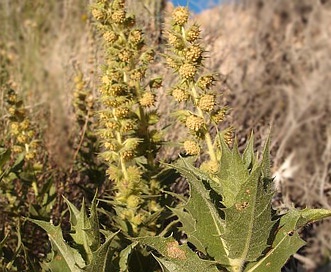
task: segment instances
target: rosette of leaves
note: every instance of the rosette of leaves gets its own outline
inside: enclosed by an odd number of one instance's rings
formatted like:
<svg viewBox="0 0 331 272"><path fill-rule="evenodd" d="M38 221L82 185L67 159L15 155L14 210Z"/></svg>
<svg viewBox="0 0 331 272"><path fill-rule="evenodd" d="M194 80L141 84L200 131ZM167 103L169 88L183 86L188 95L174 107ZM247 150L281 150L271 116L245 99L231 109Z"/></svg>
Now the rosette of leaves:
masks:
<svg viewBox="0 0 331 272"><path fill-rule="evenodd" d="M173 69L174 73L178 76L178 80L169 91L171 96L179 103L184 103L186 109L177 111L176 115L180 121L182 121L189 132L190 137L183 142L183 147L187 155L199 156L206 147L202 146L206 144L209 160L204 163L203 167L208 171L212 173L217 171L217 163L220 153L216 142L210 132L212 128L217 129L226 116L227 108L219 105L219 98L221 94L212 89L217 77L213 74L204 74L203 70L205 55L205 50L200 41L200 27L196 24L189 25L189 12L187 7L176 7L172 14L170 27L167 32L168 48L168 53L165 58L168 66ZM222 132L226 137L227 142L230 143L232 137L230 127Z"/></svg>
<svg viewBox="0 0 331 272"><path fill-rule="evenodd" d="M152 127L159 120L154 108L155 98L155 90L161 86L161 79L157 78L150 80L145 79L148 68L154 57L154 52L146 45L142 31L135 24L135 16L127 14L124 0L105 1L99 0L92 8L92 14L96 20L96 25L104 40L105 56L105 64L103 68L102 83L100 87L100 101L102 108L98 113L100 128L98 132L103 148L100 156L109 166L107 172L114 185L114 192L113 202L118 218L117 222L121 228L131 235L137 235L144 226L155 232L156 227L153 217L162 210L156 200L160 187L159 183L154 177L159 171L159 166L155 160L161 138L160 132Z"/></svg>
<svg viewBox="0 0 331 272"><path fill-rule="evenodd" d="M181 245L172 237L154 237L138 238L140 242L157 250L155 257L160 264L164 271L224 271L239 272L243 271L256 272L279 272L289 257L305 244L299 235L300 229L310 223L331 216L331 211L323 209L307 209L301 210L291 209L285 214L277 215L271 205L273 193L273 180L270 175L269 148L269 140L265 144L263 152L260 158L253 152L253 136L241 155L235 142L233 149L228 147L223 138L220 139L221 145L221 157L219 163L219 170L212 179L204 172L194 167L190 159L182 159L173 166L190 184L190 196L184 205L171 209L183 225L179 228L187 235L187 241Z"/></svg>

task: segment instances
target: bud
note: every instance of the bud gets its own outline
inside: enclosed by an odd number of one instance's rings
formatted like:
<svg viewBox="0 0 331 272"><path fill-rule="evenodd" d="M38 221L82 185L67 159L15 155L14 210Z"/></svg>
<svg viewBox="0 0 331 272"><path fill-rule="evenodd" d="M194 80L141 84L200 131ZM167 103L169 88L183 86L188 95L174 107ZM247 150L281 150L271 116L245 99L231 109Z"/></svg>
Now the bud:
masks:
<svg viewBox="0 0 331 272"><path fill-rule="evenodd" d="M147 93L144 93L142 97L139 101L141 105L141 106L145 107L149 107L154 106L155 102L155 95L149 92L145 92Z"/></svg>
<svg viewBox="0 0 331 272"><path fill-rule="evenodd" d="M126 13L124 9L121 9L117 10L113 10L115 11L111 14L111 18L114 23L116 23L121 24L125 22L126 17Z"/></svg>
<svg viewBox="0 0 331 272"><path fill-rule="evenodd" d="M210 75L208 75L200 77L197 83L198 87L204 90L209 89L214 85L215 80L214 76Z"/></svg>
<svg viewBox="0 0 331 272"><path fill-rule="evenodd" d="M209 112L213 110L215 103L215 99L214 95L208 94L202 95L198 103L198 106L202 111Z"/></svg>
<svg viewBox="0 0 331 272"><path fill-rule="evenodd" d="M186 60L194 62L198 62L201 61L202 57L203 50L201 46L197 44L195 44L191 46L187 48L186 48L184 53L185 57Z"/></svg>
<svg viewBox="0 0 331 272"><path fill-rule="evenodd" d="M143 41L143 35L141 30L139 29L135 29L131 31L129 38L129 40L132 44L137 45L141 44Z"/></svg>
<svg viewBox="0 0 331 272"><path fill-rule="evenodd" d="M183 145L183 146L185 150L188 155L196 155L200 154L200 146L195 141L191 140L186 140Z"/></svg>
<svg viewBox="0 0 331 272"><path fill-rule="evenodd" d="M127 107L123 106L125 107L119 107L114 110L114 116L117 118L123 118L128 117L128 116L130 112L130 111Z"/></svg>
<svg viewBox="0 0 331 272"><path fill-rule="evenodd" d="M117 40L118 37L115 32L111 31L108 31L104 33L103 36L103 37L106 42L113 43Z"/></svg>
<svg viewBox="0 0 331 272"><path fill-rule="evenodd" d="M92 15L96 20L100 21L104 19L105 17L104 11L103 13L101 10L97 9L93 9L92 11Z"/></svg>
<svg viewBox="0 0 331 272"><path fill-rule="evenodd" d="M189 63L185 63L179 68L178 72L181 77L187 80L191 79L196 75L197 71L197 69L193 64Z"/></svg>
<svg viewBox="0 0 331 272"><path fill-rule="evenodd" d="M186 101L189 97L189 93L185 90L181 88L177 87L172 90L172 95L175 99L175 100L179 102Z"/></svg>
<svg viewBox="0 0 331 272"><path fill-rule="evenodd" d="M127 206L130 208L134 208L138 207L141 202L141 200L139 196L134 195L130 195L127 199Z"/></svg>
<svg viewBox="0 0 331 272"><path fill-rule="evenodd" d="M187 41L192 43L192 42L196 41L199 37L200 35L200 31L201 33L199 26L195 24L193 25L192 25L186 33L186 37Z"/></svg>
<svg viewBox="0 0 331 272"><path fill-rule="evenodd" d="M204 122L203 118L194 115L190 115L186 120L186 126L191 130L197 132L202 129L205 123Z"/></svg>
<svg viewBox="0 0 331 272"><path fill-rule="evenodd" d="M126 49L124 49L120 51L118 55L119 59L123 62L128 63L132 57L133 55L133 54L130 50Z"/></svg>
<svg viewBox="0 0 331 272"><path fill-rule="evenodd" d="M172 18L175 24L181 26L182 26L186 23L187 23L189 16L189 12L188 8L184 7L178 7L176 8L175 8L172 14Z"/></svg>

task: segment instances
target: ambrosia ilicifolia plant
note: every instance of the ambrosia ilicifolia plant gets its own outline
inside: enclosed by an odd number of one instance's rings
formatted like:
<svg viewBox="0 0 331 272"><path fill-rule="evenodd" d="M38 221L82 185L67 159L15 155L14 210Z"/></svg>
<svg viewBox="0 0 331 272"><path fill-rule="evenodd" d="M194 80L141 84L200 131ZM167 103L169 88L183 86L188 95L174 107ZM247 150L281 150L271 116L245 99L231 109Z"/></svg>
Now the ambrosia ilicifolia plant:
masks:
<svg viewBox="0 0 331 272"><path fill-rule="evenodd" d="M96 20L96 24L103 37L105 52L105 64L103 68L102 83L100 87L100 98L101 108L98 113L100 126L98 134L102 142L103 150L100 156L108 165L107 173L111 181L113 181L115 194L113 198L113 202L121 228L132 235L138 235L143 226L153 233L156 227L155 220L151 220L161 209L155 198L159 194L160 184L154 176L159 172L159 166L155 159L161 137L159 132L151 127L159 120L154 108L155 102L155 91L160 87L162 82L160 78L146 80L149 64L154 60L154 51L146 46L142 30L136 27L135 16L127 14L123 0L107 1L100 0L92 7L92 14Z"/></svg>
<svg viewBox="0 0 331 272"><path fill-rule="evenodd" d="M227 108L217 106L216 93L210 90L214 80L214 75L198 75L201 70L204 50L198 42L200 30L196 24L186 28L189 16L188 8L178 7L173 11L170 31L168 33L171 54L166 56L168 65L179 74L180 80L170 93L178 101L192 101L194 111L183 110L178 115L192 134L192 138L182 143L188 155L200 155L202 141L206 144L209 157L199 168L195 167L192 158L181 159L170 167L176 169L189 183L189 198L180 205L171 209L181 223L180 229L188 238L180 243L171 236L165 238L161 236L138 238L140 242L159 251L154 256L164 271L229 271L233 272L250 271L270 272L280 271L287 259L304 244L297 232L306 224L331 215L330 210L300 210L290 209L287 213L279 215L272 209L273 181L270 171L269 148L269 140L267 140L260 158L254 154L253 135L242 155L239 153L236 140L232 149L228 145L230 139L228 133L223 133L217 130L218 124L224 117ZM213 141L209 130L213 124L217 131Z"/></svg>
<svg viewBox="0 0 331 272"><path fill-rule="evenodd" d="M228 108L219 104L221 93L212 89L216 80L216 74L203 74L205 54L205 50L200 41L200 27L196 24L188 25L189 13L188 9L184 7L179 7L174 10L170 27L167 32L168 44L168 54L165 55L167 65L178 75L178 80L169 91L172 97L179 103L185 103L185 109L176 112L177 119L184 123L190 135L182 144L187 155L200 156L206 148L209 158L200 166L208 172L212 173L218 170L218 162L220 155L218 137L213 138L211 132L213 128L218 130L220 124L225 118ZM230 144L232 140L232 129L228 128L221 133L225 136L226 141Z"/></svg>
<svg viewBox="0 0 331 272"><path fill-rule="evenodd" d="M198 25L189 23L189 10L183 6L174 9L167 32L168 50L165 55L166 63L179 78L169 92L176 101L186 107L175 115L187 127L188 137L180 143L188 156L168 165L158 163L156 157L162 136L154 128L158 118L154 108L157 90L161 85L161 78L149 79L149 66L154 57L154 52L146 45L142 31L136 26L134 16L127 14L124 0L98 0L91 9L97 28L102 35L105 51L105 62L102 68L102 83L100 87L100 107L97 136L101 139L103 149L100 156L108 165L107 173L114 190L111 203L116 213L113 227L119 232L112 232L100 229L97 213L97 200L93 198L89 217L85 209L84 201L80 211L66 199L70 213L70 234L72 239L70 246L64 242L60 226L55 226L50 223L36 220L31 220L47 231L52 245L52 250L42 267L49 271L162 271L168 272L187 271L273 272L281 270L288 258L305 244L299 235L300 229L307 224L331 216L331 211L322 209L311 209L297 210L291 207L286 213L280 213L272 207L273 181L270 171L269 144L268 138L261 154L254 154L253 134L244 151L240 154L237 142L233 140L231 127L220 131L220 125L227 113L227 108L219 103L219 93L212 89L217 75L203 73L205 51L200 42L200 29ZM177 196L180 204L170 207L161 206L160 195L162 188L157 175L164 167L178 172L189 184L188 198L169 192L171 196ZM157 220L165 209L171 214L168 225L159 225ZM157 262L147 268L145 261L149 253Z"/></svg>

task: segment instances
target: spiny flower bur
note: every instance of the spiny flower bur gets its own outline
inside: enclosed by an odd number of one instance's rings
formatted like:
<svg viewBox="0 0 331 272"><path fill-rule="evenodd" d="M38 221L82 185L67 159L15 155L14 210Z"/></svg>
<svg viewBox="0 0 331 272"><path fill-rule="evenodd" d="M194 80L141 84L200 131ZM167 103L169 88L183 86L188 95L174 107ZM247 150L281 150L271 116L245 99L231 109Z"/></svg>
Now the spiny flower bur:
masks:
<svg viewBox="0 0 331 272"><path fill-rule="evenodd" d="M6 94L5 99L9 115L8 122L9 120L9 132L11 136L11 140L12 150L14 154L25 153L25 160L29 163L38 163L38 159L37 157L40 146L40 142L37 138L37 134L36 129L30 118L28 113L24 106L23 100L18 97L17 93L13 89L9 89Z"/></svg>
<svg viewBox="0 0 331 272"><path fill-rule="evenodd" d="M189 13L187 7L176 7L172 14L170 27L167 29L168 49L165 55L165 62L173 71L178 76L178 80L168 92L173 97L176 102L181 102L189 109L189 113L183 110L178 111L176 115L179 121L183 122L188 130L189 138L183 141L183 148L186 154L195 156L199 155L203 150L207 150L211 161L208 165L208 172L216 172L215 162L217 161L217 146L210 132L214 126L218 129L219 125L225 118L227 111L217 103L221 94L213 89L216 79L215 74L203 74L204 67L205 51L204 47L200 42L200 27L195 23L191 25L188 21L189 17ZM207 149L202 147L206 145Z"/></svg>
<svg viewBox="0 0 331 272"><path fill-rule="evenodd" d="M141 198L142 195L158 194L151 187L150 181L152 177L147 168L157 172L156 153L161 142L160 137L156 137L151 126L158 121L155 111L156 96L155 91L162 86L162 78L156 78L148 81L146 77L149 65L154 59L155 52L146 45L142 30L137 27L134 16L127 13L124 0L105 1L98 0L92 10L92 14L96 20L96 25L102 37L105 50L105 63L101 77L100 98L101 109L98 113L100 126L98 134L103 146L103 151L100 155L109 166L107 172L115 190L114 195L114 203L120 207L116 209L117 215L131 225L131 229L135 232L130 235L138 235L146 216L156 212L156 205L151 205L148 198ZM143 156L149 166L146 168L139 162Z"/></svg>

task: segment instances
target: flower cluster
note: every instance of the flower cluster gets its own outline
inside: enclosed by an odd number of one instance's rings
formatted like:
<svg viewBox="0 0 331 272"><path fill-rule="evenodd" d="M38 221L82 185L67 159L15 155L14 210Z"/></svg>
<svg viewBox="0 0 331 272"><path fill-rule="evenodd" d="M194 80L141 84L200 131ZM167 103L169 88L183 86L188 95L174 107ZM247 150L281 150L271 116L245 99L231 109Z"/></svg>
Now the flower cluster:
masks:
<svg viewBox="0 0 331 272"><path fill-rule="evenodd" d="M160 209L158 205L151 205L151 200L145 196L158 194L159 186L152 177L157 171L158 165L155 160L160 140L160 135L152 126L159 120L154 108L157 88L161 87L162 80L158 78L147 81L146 76L149 65L154 59L154 51L146 46L142 30L136 27L135 17L126 12L124 0L105 1L99 0L94 6L92 12L104 41L105 55L106 62L104 66L100 89L100 101L102 108L98 113L100 127L98 133L102 143L103 151L100 155L108 165L107 173L115 188L114 200L117 214L122 220L131 226L125 231L132 231L131 235L137 235L149 216ZM146 162L147 168L142 167L141 160Z"/></svg>
<svg viewBox="0 0 331 272"><path fill-rule="evenodd" d="M222 107L217 103L221 94L212 89L216 80L216 76L212 74L203 74L203 63L205 58L205 51L200 42L200 28L197 24L189 25L188 21L189 17L189 12L187 8L183 7L179 7L174 9L171 20L171 27L167 30L168 46L168 52L165 57L167 65L178 75L178 82L173 86L169 92L177 102L182 102L189 108L193 108L193 111L179 111L178 116L179 120L183 121L191 136L183 142L183 148L188 155L200 155L203 149L202 147L203 143L207 145L208 155L209 153L208 172L215 172L215 166L220 153L215 140L210 133L212 126L218 130L220 122L224 120L227 113L227 107ZM230 135L228 132L228 142L230 141Z"/></svg>
<svg viewBox="0 0 331 272"><path fill-rule="evenodd" d="M25 160L28 161L33 162L37 160L36 158L39 146L39 141L38 143L36 132L32 124L27 111L24 106L23 100L19 98L17 94L13 89L9 89L6 95L7 108L9 115L9 124L12 146L12 152L15 154L21 153L25 153Z"/></svg>
<svg viewBox="0 0 331 272"><path fill-rule="evenodd" d="M98 143L96 138L95 129L96 125L94 116L95 106L96 102L91 89L88 83L84 78L84 74L79 67L76 67L76 74L74 78L74 83L75 83L73 95L73 105L75 113L76 121L78 126L80 137L76 143L75 149L76 147L75 160L77 155L81 164L82 163L84 165L91 165L97 161L96 155L95 155L98 151Z"/></svg>
<svg viewBox="0 0 331 272"><path fill-rule="evenodd" d="M81 71L77 71L77 73L74 79L75 86L74 91L74 97L73 104L75 111L76 117L78 124L82 127L87 123L85 122L89 122L93 114L94 103L95 103L93 95L91 91L87 86L87 82L84 79L83 73Z"/></svg>

